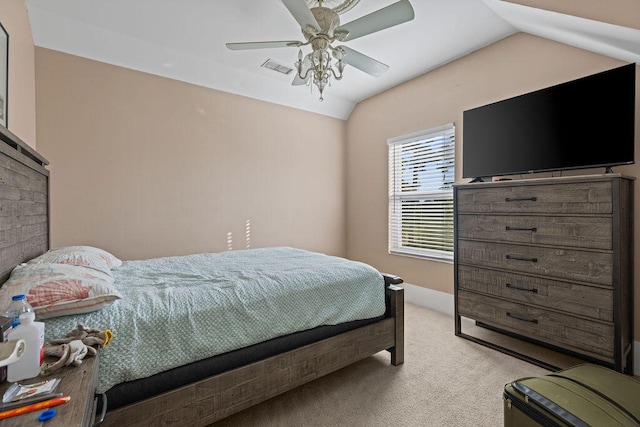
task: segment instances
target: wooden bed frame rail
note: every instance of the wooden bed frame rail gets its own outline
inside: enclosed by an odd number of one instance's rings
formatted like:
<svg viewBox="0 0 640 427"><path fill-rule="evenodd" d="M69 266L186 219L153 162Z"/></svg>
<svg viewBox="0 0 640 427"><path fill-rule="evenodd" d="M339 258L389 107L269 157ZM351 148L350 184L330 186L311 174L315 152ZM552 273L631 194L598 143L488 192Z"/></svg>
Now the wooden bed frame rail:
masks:
<svg viewBox="0 0 640 427"><path fill-rule="evenodd" d="M102 426L147 426L151 425L174 426L205 426L361 360L386 349L391 353L391 365L401 365L404 361L404 289L389 283L386 288L387 314L381 321L280 354L200 381L155 397L107 413Z"/></svg>

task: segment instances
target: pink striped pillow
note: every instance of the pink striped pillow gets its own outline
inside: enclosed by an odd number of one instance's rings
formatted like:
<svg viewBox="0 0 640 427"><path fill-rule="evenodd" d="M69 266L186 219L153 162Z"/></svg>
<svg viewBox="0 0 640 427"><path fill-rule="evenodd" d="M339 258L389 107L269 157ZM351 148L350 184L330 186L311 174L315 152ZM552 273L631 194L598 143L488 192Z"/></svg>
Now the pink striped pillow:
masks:
<svg viewBox="0 0 640 427"><path fill-rule="evenodd" d="M95 311L111 304L121 298L121 294L113 287L113 279L103 273L87 267L66 264L48 263L21 264L13 269L10 277L0 289L0 303L7 307L13 295L23 294L27 296L27 301L31 304L38 319L43 319L60 316L85 313Z"/></svg>
<svg viewBox="0 0 640 427"><path fill-rule="evenodd" d="M68 246L64 247L60 247L49 250L48 253L73 253L81 255L88 255L95 256L99 257L106 262L109 268L114 268L118 267L122 265L122 261L118 258L109 252L105 250L98 248L90 246Z"/></svg>
<svg viewBox="0 0 640 427"><path fill-rule="evenodd" d="M30 289L27 295L27 300L32 307L38 307L50 305L63 302L89 298L91 287L83 285L81 280L73 279L61 279L54 282L48 282Z"/></svg>
<svg viewBox="0 0 640 427"><path fill-rule="evenodd" d="M86 267L96 270L96 274L105 275L107 280L111 279L113 276L109 264L102 258L93 254L83 252L49 251L29 261L28 264L66 264Z"/></svg>

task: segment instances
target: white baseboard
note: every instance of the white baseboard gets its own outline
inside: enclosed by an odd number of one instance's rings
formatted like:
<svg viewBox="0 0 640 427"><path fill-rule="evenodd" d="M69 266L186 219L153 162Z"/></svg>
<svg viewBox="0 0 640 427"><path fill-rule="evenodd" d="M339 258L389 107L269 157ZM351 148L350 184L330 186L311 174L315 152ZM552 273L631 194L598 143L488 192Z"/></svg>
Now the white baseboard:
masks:
<svg viewBox="0 0 640 427"><path fill-rule="evenodd" d="M454 316L454 295L414 285L404 283L401 285L405 290L405 301L414 304L440 312ZM634 340L634 375L640 376L640 342Z"/></svg>
<svg viewBox="0 0 640 427"><path fill-rule="evenodd" d="M405 289L405 301L414 304L453 316L454 316L454 295L414 285L404 283L399 285Z"/></svg>

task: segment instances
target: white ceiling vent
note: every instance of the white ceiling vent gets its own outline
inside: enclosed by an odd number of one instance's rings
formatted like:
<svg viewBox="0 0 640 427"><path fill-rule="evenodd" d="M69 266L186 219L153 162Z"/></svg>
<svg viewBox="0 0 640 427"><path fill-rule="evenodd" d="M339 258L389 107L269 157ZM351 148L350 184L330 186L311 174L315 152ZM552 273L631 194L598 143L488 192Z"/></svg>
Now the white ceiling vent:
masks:
<svg viewBox="0 0 640 427"><path fill-rule="evenodd" d="M261 66L278 72L286 75L290 74L293 70L293 69L284 65L278 63L270 59L269 59L261 65Z"/></svg>

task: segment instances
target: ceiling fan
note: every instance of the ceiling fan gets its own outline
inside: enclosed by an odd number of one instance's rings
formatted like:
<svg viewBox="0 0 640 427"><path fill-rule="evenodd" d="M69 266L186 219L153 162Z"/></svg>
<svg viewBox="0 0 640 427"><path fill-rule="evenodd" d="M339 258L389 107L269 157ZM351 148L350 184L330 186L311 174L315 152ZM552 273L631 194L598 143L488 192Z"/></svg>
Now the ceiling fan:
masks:
<svg viewBox="0 0 640 427"><path fill-rule="evenodd" d="M344 45L332 46L334 42L346 42L411 20L415 17L413 8L408 0L402 0L340 26L339 14L353 7L360 0L338 0L338 4L331 8L324 5L334 3L330 0L281 0L300 26L306 42L296 40L228 43L227 48L234 50L292 47L299 48L298 59L295 64L297 72L291 85L315 84L320 93L320 100L323 100L323 92L331 76L337 80L342 78L345 65L350 65L375 77L381 76L390 68L386 65ZM301 47L311 45L312 51L303 57ZM332 58L337 60L333 69Z"/></svg>

